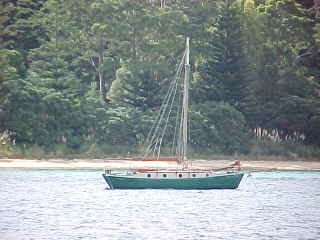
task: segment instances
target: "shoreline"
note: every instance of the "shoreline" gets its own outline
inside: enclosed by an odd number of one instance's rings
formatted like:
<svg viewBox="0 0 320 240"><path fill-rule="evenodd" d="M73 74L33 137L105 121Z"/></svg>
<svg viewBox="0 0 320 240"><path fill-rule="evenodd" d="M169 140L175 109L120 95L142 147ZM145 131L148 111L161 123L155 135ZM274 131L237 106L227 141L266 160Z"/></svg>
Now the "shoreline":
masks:
<svg viewBox="0 0 320 240"><path fill-rule="evenodd" d="M62 159L48 159L44 160L26 159L16 159L2 158L0 161L0 169L60 169L89 170L91 169L102 170L106 168L113 169L154 168L166 168L177 169L177 162L152 162L140 161L125 159L74 159L70 160ZM280 161L278 160L253 160L241 160L241 168L253 171L283 170L320 170L320 161L285 160ZM193 160L190 167L199 169L206 168L218 168L230 165L230 164L239 159L219 160L202 160Z"/></svg>

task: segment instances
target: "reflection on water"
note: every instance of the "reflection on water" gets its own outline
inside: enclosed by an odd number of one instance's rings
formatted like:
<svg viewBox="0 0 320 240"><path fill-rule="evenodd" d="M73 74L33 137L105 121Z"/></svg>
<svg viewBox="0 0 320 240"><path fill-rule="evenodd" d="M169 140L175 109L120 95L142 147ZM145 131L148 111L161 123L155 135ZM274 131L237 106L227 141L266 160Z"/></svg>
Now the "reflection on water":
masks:
<svg viewBox="0 0 320 240"><path fill-rule="evenodd" d="M7 240L37 240L104 239L247 239L320 239L320 172L277 172L255 173L249 178L245 177L238 190L106 190L106 185L101 175L102 171L50 170L0 170L0 240Z"/></svg>

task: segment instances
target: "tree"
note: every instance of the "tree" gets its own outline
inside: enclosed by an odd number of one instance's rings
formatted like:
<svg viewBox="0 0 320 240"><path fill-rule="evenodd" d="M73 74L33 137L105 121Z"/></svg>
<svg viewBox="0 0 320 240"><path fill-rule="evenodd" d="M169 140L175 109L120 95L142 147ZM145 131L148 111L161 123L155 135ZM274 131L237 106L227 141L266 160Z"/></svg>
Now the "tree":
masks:
<svg viewBox="0 0 320 240"><path fill-rule="evenodd" d="M243 114L227 103L210 101L212 102L205 102L192 107L190 123L192 131L190 137L191 145L195 148L209 149L210 153L227 154L246 153L250 144L250 133L247 127L245 118Z"/></svg>
<svg viewBox="0 0 320 240"><path fill-rule="evenodd" d="M28 51L39 46L40 44L40 39L43 34L42 30L37 22L33 21L33 17L37 14L45 1L46 0L3 0L0 4L0 47L6 48L12 50L19 51L23 58L24 65L27 65L27 59Z"/></svg>
<svg viewBox="0 0 320 240"><path fill-rule="evenodd" d="M219 4L219 15L216 20L208 29L210 38L209 38L206 46L207 48L207 53L204 57L206 61L196 70L200 72L200 81L196 93L199 95L195 97L199 101L225 101L242 112L242 106L246 98L248 83L248 65L245 53L245 44L243 40L242 26L240 22L240 11L234 1L228 0Z"/></svg>
<svg viewBox="0 0 320 240"><path fill-rule="evenodd" d="M10 89L11 95L9 108L10 124L9 129L15 134L14 138L19 142L35 144L47 147L53 144L57 144L64 143L70 146L78 146L83 134L76 127L79 122L78 107L79 98L84 94L82 89L84 88L71 69L70 59L73 57L73 52L66 51L66 36L68 33L66 29L61 27L62 24L68 25L66 18L69 12L60 7L61 2L57 1L48 1L38 15L38 21L48 38L45 42L44 38L40 47L30 50L28 58L29 62L29 67L27 77L24 77L14 83ZM51 8L51 12L46 11Z"/></svg>
<svg viewBox="0 0 320 240"><path fill-rule="evenodd" d="M143 110L151 109L160 107L161 103L161 83L159 78L158 80L158 75L152 70L152 66L150 67L146 64L134 62L128 62L126 66L123 64L121 68L117 72L117 80L113 87L113 95L112 100L121 103L128 104L133 107L136 107ZM118 86L115 84L119 84Z"/></svg>
<svg viewBox="0 0 320 240"><path fill-rule="evenodd" d="M117 77L113 84L109 95L112 101L122 104L127 104L145 110L150 108L159 107L168 83L174 76L177 64L183 50L185 38L179 31L177 26L181 26L187 21L187 17L174 5L169 7L163 8L144 2L137 3L133 4L130 2L125 12L125 25L128 30L127 37L129 41L120 67L117 71Z"/></svg>
<svg viewBox="0 0 320 240"><path fill-rule="evenodd" d="M72 26L69 30L70 32L71 48L75 48L85 61L91 65L90 71L92 75L92 80L100 94L101 101L104 103L108 103L107 94L115 77L116 70L118 66L119 62L118 52L120 47L118 44L122 40L118 38L119 32L125 31L122 24L117 21L122 18L123 14L122 12L126 1L99 1L89 2L85 0L80 1L70 1L69 3L74 9L70 14L70 18L69 20Z"/></svg>
<svg viewBox="0 0 320 240"><path fill-rule="evenodd" d="M309 127L313 125L308 120L318 115L316 104L318 96L317 91L317 84L315 84L315 78L309 75L306 70L296 65L299 49L303 46L309 45L312 34L312 27L304 9L294 1L269 1L263 1L257 8L259 12L257 22L260 23L259 34L259 38L256 44L258 46L256 50L259 54L256 60L256 79L251 87L256 99L256 114L248 116L250 124L258 128L266 129L267 135L272 135L276 139L284 141L293 139L310 143L307 136L307 132L310 132Z"/></svg>
<svg viewBox="0 0 320 240"><path fill-rule="evenodd" d="M19 79L19 73L24 72L24 67L22 64L22 57L17 51L13 50L1 49L0 52L0 132L7 130L8 120L9 93L10 87L13 81Z"/></svg>

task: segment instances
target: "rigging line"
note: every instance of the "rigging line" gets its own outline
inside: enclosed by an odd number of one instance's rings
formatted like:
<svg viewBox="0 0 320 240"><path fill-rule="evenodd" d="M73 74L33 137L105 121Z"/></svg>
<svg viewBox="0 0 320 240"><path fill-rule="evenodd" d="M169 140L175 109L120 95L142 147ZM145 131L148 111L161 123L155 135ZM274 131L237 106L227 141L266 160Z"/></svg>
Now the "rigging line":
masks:
<svg viewBox="0 0 320 240"><path fill-rule="evenodd" d="M171 101L169 109L165 123L165 127L163 128L162 135L160 139L158 154L158 158L160 155L160 150L164 135L166 131L168 124L171 113L173 108L173 104L175 100L175 98L177 91L178 86L178 82L179 78L176 82L173 95Z"/></svg>
<svg viewBox="0 0 320 240"><path fill-rule="evenodd" d="M158 158L160 155L160 151L162 143L163 138L166 131L167 126L171 113L173 104L175 100L176 92L178 84L179 79L181 78L181 74L182 70L180 69L179 68L179 72L176 77L174 83L175 81L175 84L171 90L171 92L167 102L166 115L163 115L161 121L160 119L161 124L163 122L164 126L162 129L162 135L159 128L159 133L157 136L157 142L154 151L157 151L158 149ZM165 119L167 120L164 120Z"/></svg>
<svg viewBox="0 0 320 240"><path fill-rule="evenodd" d="M189 60L188 59L186 59L185 65L184 78L183 98L183 104L181 112L182 112L182 115L180 123L180 130L181 128L180 135L180 139L179 154L181 154L181 160L183 163L183 168L187 168L189 163L186 161L187 147L187 140L188 114L188 87L189 81L188 83L189 77L188 78L189 70L189 63L188 65ZM188 52L188 49L185 50ZM187 57L188 58L188 54L187 53Z"/></svg>
<svg viewBox="0 0 320 240"><path fill-rule="evenodd" d="M176 113L176 119L174 131L174 135L172 143L171 150L172 155L177 154L176 150L178 146L178 125L179 121L178 121L180 117L180 111L181 107L180 109L179 107L181 103L181 99L179 96L178 99Z"/></svg>
<svg viewBox="0 0 320 240"><path fill-rule="evenodd" d="M179 81L180 77L181 79L182 68L183 67L179 68L175 78L174 84L171 89L170 95L167 99L169 100L166 103L166 108L167 106L166 111L167 109L169 114L170 112L173 104L175 99L176 99L176 94ZM164 117L163 115L162 117ZM168 107L169 106L171 107Z"/></svg>
<svg viewBox="0 0 320 240"><path fill-rule="evenodd" d="M178 137L177 142L176 155L181 156L182 136L182 127L181 120L183 116L182 108L179 106L177 107L180 109L178 109L180 116L180 123L178 131ZM180 103L181 105L182 98L181 96L180 99ZM177 123L178 125L178 120Z"/></svg>
<svg viewBox="0 0 320 240"><path fill-rule="evenodd" d="M167 105L170 99L170 97L172 93L172 89L173 89L177 81L177 76L181 75L183 61L185 56L186 52L185 52L181 61L179 65L178 70L175 77L174 81L171 82L169 89L165 97L165 101L163 102L155 122L151 130L148 135L146 142L147 147L145 155L147 155L150 151L151 146L152 146L160 127L161 123L161 121L166 111Z"/></svg>
<svg viewBox="0 0 320 240"><path fill-rule="evenodd" d="M182 92L180 92L180 96L178 98L177 108L176 112L177 112L175 128L174 134L175 132L175 137L172 146L172 153L175 150L175 155L179 156L182 154L180 153L182 134L182 126L181 124L178 128L179 120L180 119L182 119L182 109L181 107L183 95ZM182 90L182 86L180 83L180 91L183 91ZM181 80L181 75L180 78ZM174 148L175 146L175 149Z"/></svg>
<svg viewBox="0 0 320 240"><path fill-rule="evenodd" d="M168 102L167 100L170 94L171 89L174 85L176 80L176 78L174 82L173 80L170 85L169 89L164 99L165 99L162 104L158 113L155 123L154 123L152 128L149 133L147 138L146 141L145 145L150 145L154 140L155 135L158 131L160 120L163 117L161 117L164 113L166 109L167 102ZM180 69L180 65L181 65L180 63L179 67ZM148 152L148 147L147 150Z"/></svg>
<svg viewBox="0 0 320 240"><path fill-rule="evenodd" d="M185 108L183 106L181 109L180 129L179 136L179 156L183 157L182 156L184 151L185 146L184 145L183 134L184 136L183 127L184 123L184 119L186 116ZM184 94L183 95L184 97Z"/></svg>
<svg viewBox="0 0 320 240"><path fill-rule="evenodd" d="M179 134L179 140L178 155L181 156L183 155L183 125L184 111L185 110L181 109L181 117L180 121Z"/></svg>
<svg viewBox="0 0 320 240"><path fill-rule="evenodd" d="M160 116L164 110L165 109L164 105L165 107L165 101L164 101L161 106L156 118L156 120L151 129L149 132L148 136L147 137L146 142L147 144L150 140L150 138L152 134L155 130L157 126L158 121L160 117ZM165 98L166 99L169 93L169 91L168 91Z"/></svg>
<svg viewBox="0 0 320 240"><path fill-rule="evenodd" d="M186 110L185 115L186 113L185 120L186 127L185 131L186 131L184 151L184 158L186 158L188 145L188 111L189 110L187 106ZM190 66L188 62L185 66L185 83L187 91L188 91L189 87L189 78ZM189 92L187 92L186 95L186 103L188 107L189 101ZM189 161L191 160L186 159L185 163L185 167L188 167L189 165Z"/></svg>
<svg viewBox="0 0 320 240"><path fill-rule="evenodd" d="M160 136L158 132L160 131L160 127L162 123L162 120L167 111L167 107L172 95L172 91L173 91L175 85L172 85L169 90L169 95L165 100L165 106L162 111L162 113L159 120L157 120L158 123L156 128L151 139L151 145L156 139L156 143L154 147L154 151L156 150L159 140L159 136ZM176 84L177 79L176 78L173 82ZM154 153L153 154L154 156Z"/></svg>
<svg viewBox="0 0 320 240"><path fill-rule="evenodd" d="M162 105L156 120L155 124L154 124L152 129L149 133L146 143L146 144L149 143L145 155L147 155L150 151L152 147L154 140L155 140L157 135L158 135L159 129L161 125L162 120L166 112L167 106L172 94L172 90L173 90L175 85L176 85L177 80L177 76L179 76L181 75L183 60L185 56L185 53L178 67L178 70L175 78L174 81L172 81L170 85L169 90L166 95L165 100ZM157 139L156 143L153 147L154 148L153 150L154 152L157 147L159 139ZM152 138L151 136L152 134Z"/></svg>

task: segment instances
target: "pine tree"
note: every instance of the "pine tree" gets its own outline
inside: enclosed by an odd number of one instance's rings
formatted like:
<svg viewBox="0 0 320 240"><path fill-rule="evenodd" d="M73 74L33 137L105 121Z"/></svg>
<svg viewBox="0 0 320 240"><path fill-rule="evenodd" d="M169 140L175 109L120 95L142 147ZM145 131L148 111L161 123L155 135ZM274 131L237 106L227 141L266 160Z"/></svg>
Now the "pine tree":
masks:
<svg viewBox="0 0 320 240"><path fill-rule="evenodd" d="M161 103L161 99L160 95L161 91L161 83L156 73L152 70L152 66L147 68L147 63L142 63L132 62L124 65L118 70L117 75L117 80L113 87L113 93L114 95L113 100L116 102L128 104L131 106L136 107L142 110L154 109L160 107ZM115 84L119 84L118 86Z"/></svg>
<svg viewBox="0 0 320 240"><path fill-rule="evenodd" d="M208 39L207 49L208 49L205 62L198 70L200 73L202 81L200 81L198 90L201 96L198 96L198 101L223 101L228 103L232 106L241 111L241 106L244 102L247 91L247 86L248 66L244 48L245 44L243 40L240 13L239 9L233 0L228 0L219 4L219 14L215 22L210 27L208 30L210 34L210 39Z"/></svg>
<svg viewBox="0 0 320 240"><path fill-rule="evenodd" d="M8 49L17 51L21 53L23 57L24 64L27 65L27 59L28 51L39 46L40 44L40 39L43 35L42 29L33 18L39 11L45 1L46 0L2 0L0 4L0 47L6 48Z"/></svg>

